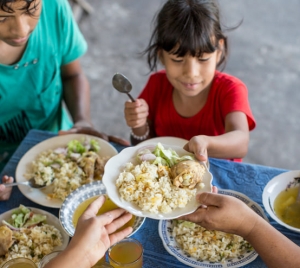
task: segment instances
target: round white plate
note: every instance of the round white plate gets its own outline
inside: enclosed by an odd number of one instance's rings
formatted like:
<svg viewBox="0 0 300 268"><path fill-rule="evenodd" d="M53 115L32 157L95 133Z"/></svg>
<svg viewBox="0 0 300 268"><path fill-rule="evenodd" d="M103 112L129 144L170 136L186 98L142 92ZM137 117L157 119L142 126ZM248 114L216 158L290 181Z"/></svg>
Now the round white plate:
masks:
<svg viewBox="0 0 300 268"><path fill-rule="evenodd" d="M183 148L188 142L189 141L181 138L175 137L156 137L144 141L140 143L139 144L139 145L143 144L144 145L150 144L157 143L159 142L163 144L170 145L178 146ZM206 164L209 171L210 166L209 161L209 159Z"/></svg>
<svg viewBox="0 0 300 268"><path fill-rule="evenodd" d="M61 224L64 229L71 237L74 235L75 229L73 223L73 216L76 209L83 201L95 196L106 194L106 190L104 184L100 181L97 181L84 185L78 188L69 195L64 201L60 209L59 214L59 219ZM145 218L140 217L136 217L133 227L133 232L128 236L130 236L137 232L144 222Z"/></svg>
<svg viewBox="0 0 300 268"><path fill-rule="evenodd" d="M272 218L281 225L293 231L300 233L300 229L291 226L285 223L279 219L276 215L274 211L274 202L279 193L287 188L290 184L294 182L294 178L299 177L300 177L300 170L293 170L295 171L290 171L282 173L276 176L268 182L263 191L262 198L263 203L264 207L271 218Z"/></svg>
<svg viewBox="0 0 300 268"><path fill-rule="evenodd" d="M140 207L139 207L133 203L128 202L122 199L119 193L118 189L116 185L116 181L120 173L124 170L126 163L130 162L135 165L137 164L136 156L137 152L140 148L145 147L145 144L140 144L136 146L123 149L119 154L109 159L105 167L104 174L102 180L106 188L108 195L115 204L120 207L139 217L146 217L159 220L164 219L173 219L183 215L189 214L196 210L199 205L195 197L183 208L178 208L169 213L160 213L156 214L151 212L146 211L142 211ZM202 192L206 191L211 192L212 186L212 174L208 170L204 164L206 171L203 177L204 188L197 192ZM166 149L171 148L176 151L179 156L188 155L192 155L180 147L172 145L168 145L162 144ZM146 144L147 146L154 147L158 144L156 143L154 144Z"/></svg>
<svg viewBox="0 0 300 268"><path fill-rule="evenodd" d="M173 226L172 221L168 220L160 220L158 228L159 234L165 248L169 253L177 258L181 262L191 267L208 267L212 268L239 267L243 266L255 260L258 255L254 250L243 255L238 258L234 258L226 261L223 263L218 262L215 263L207 261L200 261L184 252L178 244L172 234ZM218 193L235 197L239 199L245 203L259 215L268 221L268 219L260 206L245 195L241 193L231 190L219 190Z"/></svg>
<svg viewBox="0 0 300 268"><path fill-rule="evenodd" d="M61 226L58 218L52 214L46 211L39 209L31 207L27 207L30 209L35 213L45 215L47 216L46 223L55 227L59 230L62 236L62 245L54 248L54 251L57 251L64 250L67 246L69 242L69 237L62 227ZM19 208L14 208L0 215L0 223L2 223L2 220L6 220L10 219L12 212Z"/></svg>
<svg viewBox="0 0 300 268"><path fill-rule="evenodd" d="M92 136L84 134L70 134L68 135L57 136L43 141L39 143L33 147L22 157L17 166L16 171L16 177L15 175L16 182L23 182L28 180L24 176L25 173L30 173L31 169L31 163L37 158L39 154L45 151L56 148L66 146L69 141L76 139L81 139L86 137L89 139L96 139L99 143L100 147L99 156L113 156L118 153L116 149L110 144L106 141L102 139ZM32 201L38 204L48 207L56 208L60 208L63 201L59 199L48 199L47 194L51 193L51 186L43 189L34 189L27 186L18 185L19 188L23 195Z"/></svg>

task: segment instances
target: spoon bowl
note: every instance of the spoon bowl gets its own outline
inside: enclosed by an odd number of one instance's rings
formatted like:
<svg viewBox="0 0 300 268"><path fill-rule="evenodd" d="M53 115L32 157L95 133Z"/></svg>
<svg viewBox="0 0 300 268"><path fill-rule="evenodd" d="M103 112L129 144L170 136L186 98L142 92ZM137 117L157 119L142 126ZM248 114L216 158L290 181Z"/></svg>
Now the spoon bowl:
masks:
<svg viewBox="0 0 300 268"><path fill-rule="evenodd" d="M36 184L35 180L36 179L32 178L27 181L22 182L6 183L2 185L5 185L5 187L8 187L20 185L25 185L31 187L31 188L42 189L46 187L51 185L53 183L46 185L47 184L42 185Z"/></svg>
<svg viewBox="0 0 300 268"><path fill-rule="evenodd" d="M133 103L134 101L135 103L135 99L128 93L132 90L132 85L128 79L128 78L123 75L124 74L117 73L113 76L112 80L112 84L115 89L122 93L126 93Z"/></svg>

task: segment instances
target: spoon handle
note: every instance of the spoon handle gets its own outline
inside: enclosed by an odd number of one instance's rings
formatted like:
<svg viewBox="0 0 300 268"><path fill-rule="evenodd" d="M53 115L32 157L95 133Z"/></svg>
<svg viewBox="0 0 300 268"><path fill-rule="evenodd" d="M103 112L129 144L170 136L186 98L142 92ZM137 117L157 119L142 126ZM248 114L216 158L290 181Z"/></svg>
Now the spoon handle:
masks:
<svg viewBox="0 0 300 268"><path fill-rule="evenodd" d="M130 98L132 102L135 102L135 100L128 92L127 94L129 98Z"/></svg>
<svg viewBox="0 0 300 268"><path fill-rule="evenodd" d="M20 185L29 185L28 181L24 181L26 182L20 182L8 183L2 184L6 186L4 187L8 187Z"/></svg>

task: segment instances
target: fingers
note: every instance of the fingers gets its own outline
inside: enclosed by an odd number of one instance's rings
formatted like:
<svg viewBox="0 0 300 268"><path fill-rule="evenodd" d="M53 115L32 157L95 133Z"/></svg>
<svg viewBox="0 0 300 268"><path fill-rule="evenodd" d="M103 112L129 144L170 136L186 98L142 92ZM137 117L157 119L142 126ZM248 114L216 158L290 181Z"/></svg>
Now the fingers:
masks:
<svg viewBox="0 0 300 268"><path fill-rule="evenodd" d="M218 193L218 188L216 186L212 186L212 193Z"/></svg>
<svg viewBox="0 0 300 268"><path fill-rule="evenodd" d="M114 136L108 136L108 138L110 142L114 142L120 144L124 146L130 146L130 142L124 139L119 138Z"/></svg>
<svg viewBox="0 0 300 268"><path fill-rule="evenodd" d="M108 233L109 234L113 233L121 227L125 225L132 217L132 214L128 213L129 212L124 211L124 213L120 215L121 216L117 218L112 222L110 224L106 225L106 229Z"/></svg>
<svg viewBox="0 0 300 268"><path fill-rule="evenodd" d="M124 213L128 214L124 209L118 208L102 214L103 215L96 216L101 219L101 223L106 226L112 223L113 222L112 226L116 226L118 227L114 229L114 231L118 229L120 227L122 227L118 225L123 222L124 223L123 225L128 221L130 220L131 216L126 216L125 219L128 220L124 222L124 219L121 218L126 214ZM114 227L110 227L111 229L112 231ZM129 215L131 215L130 213ZM118 219L119 218L121 219ZM121 221L118 221L119 220ZM116 225L115 223L116 222Z"/></svg>
<svg viewBox="0 0 300 268"><path fill-rule="evenodd" d="M0 184L0 200L8 200L11 194L12 188L13 187L5 187L5 184L4 186L3 184L8 183L12 183L14 181L13 177L9 176L3 176L2 180L2 184Z"/></svg>
<svg viewBox="0 0 300 268"><path fill-rule="evenodd" d="M83 213L79 219L79 221L83 221L96 216L100 208L101 208L105 201L105 196L101 195L101 196L91 203L88 207Z"/></svg>
<svg viewBox="0 0 300 268"><path fill-rule="evenodd" d="M109 235L110 243L110 245L112 245L118 242L128 236L133 231L132 227L128 227L120 231Z"/></svg>
<svg viewBox="0 0 300 268"><path fill-rule="evenodd" d="M196 211L188 215L185 215L178 218L180 220L190 221L193 222L197 223L201 223L201 222L205 216L206 210L206 208L200 207L196 210Z"/></svg>
<svg viewBox="0 0 300 268"><path fill-rule="evenodd" d="M224 196L213 193L203 192L205 193L202 193L198 194L196 198L199 203L207 206L211 206L220 207L223 202L223 197Z"/></svg>

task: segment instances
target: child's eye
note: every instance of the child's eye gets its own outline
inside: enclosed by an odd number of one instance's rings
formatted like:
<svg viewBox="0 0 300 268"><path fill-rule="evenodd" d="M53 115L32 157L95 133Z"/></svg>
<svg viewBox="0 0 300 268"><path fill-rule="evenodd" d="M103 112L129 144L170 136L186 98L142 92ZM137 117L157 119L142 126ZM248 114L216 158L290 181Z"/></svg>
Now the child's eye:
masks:
<svg viewBox="0 0 300 268"><path fill-rule="evenodd" d="M205 62L209 60L211 58L199 58L198 60L201 62Z"/></svg>
<svg viewBox="0 0 300 268"><path fill-rule="evenodd" d="M182 62L184 60L180 59L171 59L173 62L178 63Z"/></svg>

